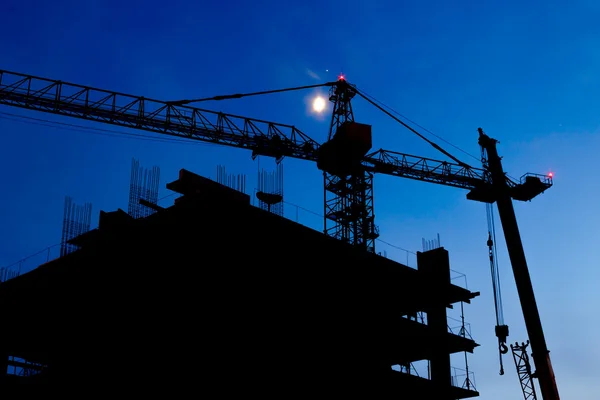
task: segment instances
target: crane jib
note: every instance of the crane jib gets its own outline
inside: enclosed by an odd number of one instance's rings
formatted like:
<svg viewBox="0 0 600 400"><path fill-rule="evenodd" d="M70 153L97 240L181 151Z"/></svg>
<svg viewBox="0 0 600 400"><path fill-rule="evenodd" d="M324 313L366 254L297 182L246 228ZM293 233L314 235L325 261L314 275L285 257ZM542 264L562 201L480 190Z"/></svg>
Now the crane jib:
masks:
<svg viewBox="0 0 600 400"><path fill-rule="evenodd" d="M293 126L191 107L174 105L167 102L43 78L0 70L0 104L36 110L168 135L251 150L254 156L261 155L277 158L289 157L317 162L317 152L320 144ZM466 189L473 191L468 197L479 201L492 202L494 197L489 194L489 181L484 170L472 168L457 164L382 150L363 158L363 167L370 172L395 176ZM540 193L550 186L546 183L533 190L523 190L524 185L517 184L514 199L526 201L532 199L532 193Z"/></svg>

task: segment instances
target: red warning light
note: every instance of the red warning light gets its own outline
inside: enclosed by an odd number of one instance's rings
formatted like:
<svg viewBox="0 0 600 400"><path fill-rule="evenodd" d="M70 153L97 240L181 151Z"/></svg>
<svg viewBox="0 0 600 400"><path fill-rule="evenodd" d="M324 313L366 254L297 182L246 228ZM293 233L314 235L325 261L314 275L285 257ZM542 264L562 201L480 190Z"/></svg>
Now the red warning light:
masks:
<svg viewBox="0 0 600 400"><path fill-rule="evenodd" d="M549 172L548 175L548 177L553 178L553 174L554 176L553 172Z"/></svg>
<svg viewBox="0 0 600 400"><path fill-rule="evenodd" d="M338 80L345 80L345 78L343 74L340 74L338 78Z"/></svg>

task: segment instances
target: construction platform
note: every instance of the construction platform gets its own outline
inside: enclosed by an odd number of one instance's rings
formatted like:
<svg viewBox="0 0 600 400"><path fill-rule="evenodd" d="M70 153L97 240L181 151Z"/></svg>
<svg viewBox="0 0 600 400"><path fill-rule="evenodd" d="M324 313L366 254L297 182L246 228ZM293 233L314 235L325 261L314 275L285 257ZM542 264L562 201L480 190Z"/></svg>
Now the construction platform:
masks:
<svg viewBox="0 0 600 400"><path fill-rule="evenodd" d="M249 196L182 169L178 180L166 186L184 195L168 208L159 208L149 217L134 219L122 210L100 213L99 227L72 240L80 249L0 285L3 328L0 333L0 350L5 372L15 356L33 372L30 376L0 375L4 383L47 382L112 390L130 387L140 394L163 389L184 393L254 394L274 396L333 394L337 397L366 392L372 399L384 393L405 398L459 399L479 396L477 391L451 384L450 353L472 352L477 345L472 339L449 333L445 309L454 303L470 301L479 294L451 284L448 253L443 247L418 254L418 270L358 249L250 204ZM420 377L391 369L396 365L406 365L419 360L430 360L429 377ZM410 318L419 312L427 313L426 325Z"/></svg>

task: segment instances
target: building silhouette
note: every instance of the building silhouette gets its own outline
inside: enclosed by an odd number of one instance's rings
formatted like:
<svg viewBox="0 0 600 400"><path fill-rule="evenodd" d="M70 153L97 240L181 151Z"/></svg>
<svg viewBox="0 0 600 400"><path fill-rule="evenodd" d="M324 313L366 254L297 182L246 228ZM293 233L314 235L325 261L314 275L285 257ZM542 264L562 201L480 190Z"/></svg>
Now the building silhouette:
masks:
<svg viewBox="0 0 600 400"><path fill-rule="evenodd" d="M217 393L221 396L253 394L264 396L352 396L365 392L370 399L387 394L402 398L460 399L479 396L467 376L461 382L451 377L450 353L472 352L477 345L470 337L448 331L446 308L454 303L468 303L479 294L451 284L448 253L442 246L418 253L417 270L342 242L251 204L249 195L181 169L179 179L166 186L182 195L167 209L154 205L154 212L136 219L123 210L100 213L99 226L69 241L78 249L0 285L3 327L0 333L3 384L35 382L87 387L88 391L116 392L127 388L139 395L167 389L171 395ZM427 376L412 374L410 363L429 359Z"/></svg>

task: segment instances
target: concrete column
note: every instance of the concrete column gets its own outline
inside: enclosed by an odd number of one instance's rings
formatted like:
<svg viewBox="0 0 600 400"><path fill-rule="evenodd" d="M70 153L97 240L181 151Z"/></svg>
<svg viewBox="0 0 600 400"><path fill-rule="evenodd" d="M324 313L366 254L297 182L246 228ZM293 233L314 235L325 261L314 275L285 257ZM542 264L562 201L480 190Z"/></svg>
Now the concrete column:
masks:
<svg viewBox="0 0 600 400"><path fill-rule="evenodd" d="M440 399L447 399L448 388L451 384L451 374L450 355L447 350L446 337L447 339L447 315L446 308L447 304L444 300L447 287L450 283L450 269L448 252L444 248L439 248L424 252L417 252L418 271L423 274L424 281L428 286L426 296L428 296L428 300L439 300L439 303L433 302L426 308L427 318L427 324L435 341L431 345L433 355L430 360L430 367L431 381L437 388L436 392L440 394Z"/></svg>

